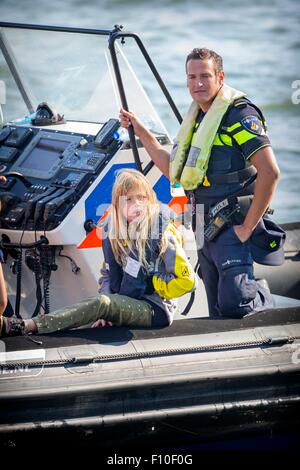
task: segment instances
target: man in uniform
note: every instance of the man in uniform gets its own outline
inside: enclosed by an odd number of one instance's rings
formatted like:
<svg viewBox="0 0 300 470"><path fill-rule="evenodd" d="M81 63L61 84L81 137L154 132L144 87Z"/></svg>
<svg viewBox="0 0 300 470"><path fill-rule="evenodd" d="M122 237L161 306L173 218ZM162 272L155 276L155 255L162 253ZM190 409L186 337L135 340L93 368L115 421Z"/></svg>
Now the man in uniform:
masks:
<svg viewBox="0 0 300 470"><path fill-rule="evenodd" d="M205 225L208 227L213 215L218 216L218 203L225 200L228 204L225 211L219 213L229 216L236 206L237 199L246 201L247 211L231 214L229 223L212 239L205 237L204 245L199 253L200 266L207 295L210 315L240 318L247 314L273 307L273 299L268 289L255 280L253 272L253 260L250 239L257 229L261 230L262 218L268 208L279 178L279 171L266 130L266 126L262 113L255 105L245 98L245 94L225 85L222 58L212 50L195 48L187 57L186 62L187 86L193 99L193 103L184 119L170 154L162 147L154 136L133 113L121 109L120 114L121 126L127 128L131 124L153 161L166 177L171 179L172 184L181 182L192 204L203 204L205 212Z"/></svg>

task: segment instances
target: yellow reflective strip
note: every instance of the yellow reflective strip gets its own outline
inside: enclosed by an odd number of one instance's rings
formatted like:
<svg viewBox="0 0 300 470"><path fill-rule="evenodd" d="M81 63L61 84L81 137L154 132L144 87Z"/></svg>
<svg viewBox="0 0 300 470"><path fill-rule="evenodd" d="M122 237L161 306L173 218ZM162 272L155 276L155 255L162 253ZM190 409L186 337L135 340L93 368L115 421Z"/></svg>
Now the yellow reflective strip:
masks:
<svg viewBox="0 0 300 470"><path fill-rule="evenodd" d="M241 123L239 122L236 123L229 127L227 129L228 132L231 132L236 129L240 127L241 127Z"/></svg>
<svg viewBox="0 0 300 470"><path fill-rule="evenodd" d="M232 138L229 136L225 134L221 134L221 138L224 143L225 144L229 146L232 146Z"/></svg>
<svg viewBox="0 0 300 470"><path fill-rule="evenodd" d="M241 145L254 138L258 136L245 130L242 130L233 136L239 145Z"/></svg>
<svg viewBox="0 0 300 470"><path fill-rule="evenodd" d="M216 146L223 146L225 145L232 146L232 138L225 134L220 134L220 136L219 138L219 134L216 134L214 141L213 140L213 145Z"/></svg>
<svg viewBox="0 0 300 470"><path fill-rule="evenodd" d="M224 145L222 141L220 139L218 134L217 133L213 142L213 145L218 146L222 146Z"/></svg>

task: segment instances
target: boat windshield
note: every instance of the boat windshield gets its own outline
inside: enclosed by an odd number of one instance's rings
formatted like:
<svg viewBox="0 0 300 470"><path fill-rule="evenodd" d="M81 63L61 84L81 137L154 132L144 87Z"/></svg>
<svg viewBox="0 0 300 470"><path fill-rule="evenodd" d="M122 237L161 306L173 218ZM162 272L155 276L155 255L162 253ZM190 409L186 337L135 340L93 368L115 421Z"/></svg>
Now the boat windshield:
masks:
<svg viewBox="0 0 300 470"><path fill-rule="evenodd" d="M76 121L102 123L113 117L118 117L120 106L120 99L115 79L108 46L109 35L88 34L47 30L24 29L16 27L0 27L0 104L2 108L2 119L4 123L18 119L35 111L39 103L46 102L68 121ZM153 91L154 86L159 89L155 79L149 84L149 77L145 76L146 86L140 82L126 54L126 43L129 42L128 51L132 51L132 39L123 44L116 40L116 51L129 108L139 116L151 130L160 134L169 135L145 90ZM138 55L143 56L136 45L133 63Z"/></svg>

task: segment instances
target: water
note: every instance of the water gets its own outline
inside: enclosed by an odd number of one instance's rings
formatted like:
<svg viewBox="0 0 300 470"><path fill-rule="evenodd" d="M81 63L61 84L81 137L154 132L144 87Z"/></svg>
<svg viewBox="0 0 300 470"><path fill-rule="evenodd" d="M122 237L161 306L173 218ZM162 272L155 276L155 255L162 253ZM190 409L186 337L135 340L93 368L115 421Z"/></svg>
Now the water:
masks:
<svg viewBox="0 0 300 470"><path fill-rule="evenodd" d="M186 0L165 1L161 0L144 1L132 0L90 0L86 2L79 0L26 0L0 0L0 19L6 21L51 24L109 29L116 24L123 24L126 31L135 31L140 35L152 58L181 112L184 113L190 103L190 97L186 89L184 67L185 58L192 48L204 46L213 48L223 56L227 83L248 93L249 98L262 107L268 123L269 133L281 172L281 179L272 203L275 210L274 218L279 222L300 221L299 189L300 165L299 135L300 115L300 104L292 104L292 93L300 102L300 68L299 61L300 39L300 0L252 0L251 2L238 0ZM153 99L161 116L164 117L164 105L160 97L154 95ZM299 80L298 91L292 88L292 82Z"/></svg>

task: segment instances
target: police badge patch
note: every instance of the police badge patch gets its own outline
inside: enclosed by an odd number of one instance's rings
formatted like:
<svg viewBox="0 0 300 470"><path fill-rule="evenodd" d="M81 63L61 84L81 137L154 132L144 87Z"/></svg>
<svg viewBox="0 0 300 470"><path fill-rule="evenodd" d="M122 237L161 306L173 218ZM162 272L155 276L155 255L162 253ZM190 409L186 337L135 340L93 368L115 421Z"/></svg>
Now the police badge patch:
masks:
<svg viewBox="0 0 300 470"><path fill-rule="evenodd" d="M264 129L260 120L257 115L249 115L241 120L241 123L244 128L250 132L257 135L264 135L265 133Z"/></svg>

